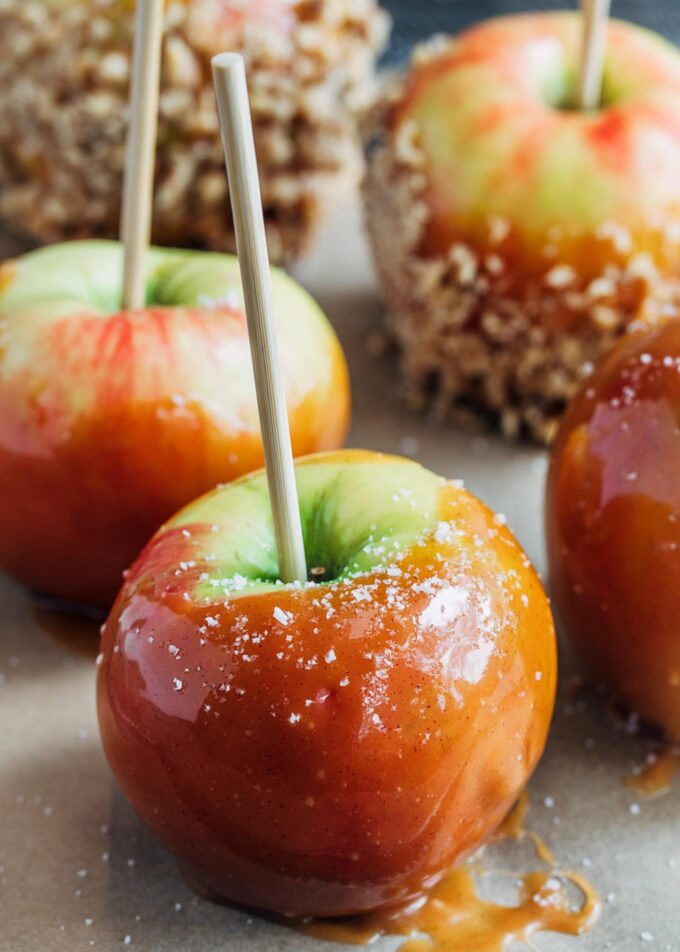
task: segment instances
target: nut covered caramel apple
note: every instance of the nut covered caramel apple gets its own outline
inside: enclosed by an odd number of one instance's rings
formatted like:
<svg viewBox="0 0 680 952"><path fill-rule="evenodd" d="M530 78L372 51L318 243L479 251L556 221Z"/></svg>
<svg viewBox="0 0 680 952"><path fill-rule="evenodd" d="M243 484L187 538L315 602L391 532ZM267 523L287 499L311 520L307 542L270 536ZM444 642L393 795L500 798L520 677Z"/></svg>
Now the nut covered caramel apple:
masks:
<svg viewBox="0 0 680 952"><path fill-rule="evenodd" d="M550 608L535 572L503 522L463 489L404 459L360 451L341 451L298 460L296 471L310 583L280 583L266 479L262 472L221 488L185 508L157 533L134 565L106 623L98 665L98 712L104 748L118 782L142 819L177 858L192 882L223 899L284 914L337 916L403 903L426 889L491 835L526 783L543 750L554 701L557 657Z"/></svg>
<svg viewBox="0 0 680 952"><path fill-rule="evenodd" d="M122 248L114 242L75 242L36 251L0 267L0 566L40 593L109 607L121 583L121 575L161 523L184 504L209 489L263 465L263 454L238 264L235 258L208 253L153 249L147 254L146 305L142 310L120 311ZM273 270L273 295L294 453L301 454L339 447L346 434L349 409L348 374L340 343L316 304L289 276Z"/></svg>
<svg viewBox="0 0 680 952"><path fill-rule="evenodd" d="M409 71L391 87L365 127L368 171L364 190L366 217L393 335L399 347L406 388L418 404L431 404L440 413L499 425L507 436L527 435L548 442L566 403L587 370L633 320L675 311L680 294L680 55L674 46L646 30L615 20L609 23L601 108L586 113L574 108L582 24L576 12L521 15L487 21L450 40L439 39L417 52Z"/></svg>
<svg viewBox="0 0 680 952"><path fill-rule="evenodd" d="M553 449L547 497L547 522L551 585L557 611L571 639L596 672L633 711L664 729L673 740L680 741L680 430L680 322L673 321L660 328L632 333L623 338L584 384L568 410Z"/></svg>
<svg viewBox="0 0 680 952"><path fill-rule="evenodd" d="M373 94L374 62L386 39L388 19L373 0L168 0L165 12L153 235L157 243L226 251L235 249L210 69L210 57L224 50L240 51L246 58L270 254L275 261L296 258L308 243L325 208L344 181L354 179L358 165L354 114ZM0 0L0 221L39 242L96 237L111 238L118 235L119 203L124 160L135 2L127 0Z"/></svg>

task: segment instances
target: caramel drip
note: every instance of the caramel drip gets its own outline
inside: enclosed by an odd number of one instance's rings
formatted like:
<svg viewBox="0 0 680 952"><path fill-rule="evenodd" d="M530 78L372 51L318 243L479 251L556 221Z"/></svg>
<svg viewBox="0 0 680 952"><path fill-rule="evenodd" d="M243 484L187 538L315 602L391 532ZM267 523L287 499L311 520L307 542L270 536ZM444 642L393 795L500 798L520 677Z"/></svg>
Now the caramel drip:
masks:
<svg viewBox="0 0 680 952"><path fill-rule="evenodd" d="M490 841L491 843L510 839L514 841L520 841L526 834L525 822L529 809L529 799L527 791L523 790L515 804L497 828Z"/></svg>
<svg viewBox="0 0 680 952"><path fill-rule="evenodd" d="M499 828L492 842L507 839L519 841L528 836L533 843L538 857L549 864L553 869L511 873L519 884L518 904L510 907L482 898L478 891L477 877L495 870L479 868L479 859L453 870L421 900L404 910L371 914L347 920L330 922L316 921L302 926L306 933L318 938L358 945L367 944L382 935L397 935L409 937L398 952L504 952L511 942L528 941L537 933L549 931L575 936L585 933L593 926L600 913L600 900L592 886L577 873L555 870L555 862L551 852L537 835L525 829L523 824L528 808L528 801L525 793ZM574 906L567 891L570 885L580 891L582 898L580 906Z"/></svg>
<svg viewBox="0 0 680 952"><path fill-rule="evenodd" d="M553 853L544 841L534 832L526 829L525 821L529 808L529 798L526 790L524 790L513 807L497 829L489 842L494 843L509 839L519 841L527 837L532 841L538 858L551 867L555 867L557 863Z"/></svg>
<svg viewBox="0 0 680 952"><path fill-rule="evenodd" d="M670 746L650 760L639 774L629 776L625 781L626 786L646 797L657 797L667 793L670 789L674 775L680 770L680 748Z"/></svg>

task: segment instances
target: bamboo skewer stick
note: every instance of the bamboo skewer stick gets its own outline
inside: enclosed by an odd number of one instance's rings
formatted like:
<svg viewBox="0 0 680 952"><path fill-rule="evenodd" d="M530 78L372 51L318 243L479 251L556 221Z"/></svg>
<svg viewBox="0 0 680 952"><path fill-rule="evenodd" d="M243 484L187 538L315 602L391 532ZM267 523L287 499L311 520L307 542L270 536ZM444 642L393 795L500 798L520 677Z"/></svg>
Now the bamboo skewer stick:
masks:
<svg viewBox="0 0 680 952"><path fill-rule="evenodd" d="M124 309L142 308L145 303L145 257L150 238L159 92L164 0L138 0L136 9L134 51L130 96L130 121L126 151L121 222L121 239L124 249L122 305Z"/></svg>
<svg viewBox="0 0 680 952"><path fill-rule="evenodd" d="M279 570L283 582L307 581L307 571L284 387L278 356L271 292L271 279L253 134L243 58L239 54L224 53L213 57L212 66L227 171L254 373L267 476L279 561Z"/></svg>
<svg viewBox="0 0 680 952"><path fill-rule="evenodd" d="M611 0L581 0L581 7L583 23L582 45L578 93L579 105L582 110L593 110L599 107L601 99L603 73L606 50L606 38Z"/></svg>

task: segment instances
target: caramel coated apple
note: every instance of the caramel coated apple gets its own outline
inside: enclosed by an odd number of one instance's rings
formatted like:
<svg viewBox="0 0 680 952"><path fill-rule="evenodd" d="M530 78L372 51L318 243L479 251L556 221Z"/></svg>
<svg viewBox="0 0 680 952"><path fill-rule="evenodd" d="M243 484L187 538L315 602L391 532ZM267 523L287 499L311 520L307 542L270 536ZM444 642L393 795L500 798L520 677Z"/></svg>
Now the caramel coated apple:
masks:
<svg viewBox="0 0 680 952"><path fill-rule="evenodd" d="M623 339L583 386L567 413L552 454L547 501L547 526L552 590L558 613L578 650L621 699L643 718L662 726L674 740L680 740L680 322L673 321L658 329L634 332Z"/></svg>
<svg viewBox="0 0 680 952"><path fill-rule="evenodd" d="M232 256L152 248L147 255L145 308L133 311L120 311L122 249L114 242L72 242L35 251L0 267L0 567L43 594L110 607L121 584L123 573L162 522L199 494L263 465L263 453L238 263ZM344 441L349 413L349 384L344 355L335 334L315 302L288 276L274 268L272 284L293 448L296 455L336 448Z"/></svg>
<svg viewBox="0 0 680 952"><path fill-rule="evenodd" d="M590 365L596 362L634 321L680 307L678 268L680 243L680 55L675 45L633 24L610 19L600 108L584 111L575 108L583 23L577 11L513 15L485 21L451 39L439 38L415 52L410 69L388 87L365 130L368 165L364 191L367 226L394 337L400 349L406 390L417 406L431 405L435 412L469 420L470 409L499 425L508 438L526 433L546 443L551 441L562 413Z"/></svg>
<svg viewBox="0 0 680 952"><path fill-rule="evenodd" d="M98 672L98 709L105 752L122 788L140 816L177 857L194 882L229 900L286 914L336 916L404 902L423 891L489 837L525 785L543 750L554 701L556 658L551 612L537 576L506 526L473 496L412 462L368 452L352 451L309 457L296 465L308 567L320 584L284 585L279 580L266 481L261 472L210 494L184 510L155 536L134 566L106 624Z"/></svg>

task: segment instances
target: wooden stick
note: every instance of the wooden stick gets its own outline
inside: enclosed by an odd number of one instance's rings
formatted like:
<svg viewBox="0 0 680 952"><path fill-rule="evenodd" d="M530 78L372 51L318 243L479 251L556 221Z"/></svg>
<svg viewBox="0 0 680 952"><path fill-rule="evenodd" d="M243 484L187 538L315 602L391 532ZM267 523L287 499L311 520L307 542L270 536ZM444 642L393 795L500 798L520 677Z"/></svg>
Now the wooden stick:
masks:
<svg viewBox="0 0 680 952"><path fill-rule="evenodd" d="M284 387L278 356L271 296L271 279L256 157L243 58L239 54L223 53L211 59L238 251L267 474L281 577L284 582L307 581L307 571Z"/></svg>
<svg viewBox="0 0 680 952"><path fill-rule="evenodd" d="M145 303L145 257L150 238L159 92L164 0L137 0L135 24L134 54L129 105L129 128L125 164L121 226L121 239L124 245L124 263L122 305L124 309L142 308Z"/></svg>
<svg viewBox="0 0 680 952"><path fill-rule="evenodd" d="M581 6L583 26L579 86L579 107L584 110L592 110L600 107L603 73L606 50L606 38L611 0L581 0Z"/></svg>

